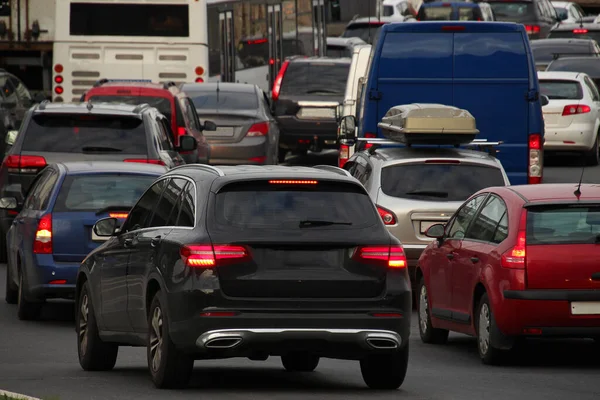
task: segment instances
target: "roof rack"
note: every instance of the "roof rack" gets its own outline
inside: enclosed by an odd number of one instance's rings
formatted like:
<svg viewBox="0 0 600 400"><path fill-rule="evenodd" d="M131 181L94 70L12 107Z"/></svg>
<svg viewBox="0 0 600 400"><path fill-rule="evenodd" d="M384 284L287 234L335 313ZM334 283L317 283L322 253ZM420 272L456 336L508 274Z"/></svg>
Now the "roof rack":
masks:
<svg viewBox="0 0 600 400"><path fill-rule="evenodd" d="M484 139L476 139L469 143L459 144L453 144L454 149L463 147L474 148L478 151L486 152L492 156L496 155L498 151L496 147L504 143L503 141L489 142ZM356 138L357 141L369 143L374 145L368 149L370 154L374 154L377 149L384 145L392 145L410 147L411 149L414 145L407 145L400 142L387 139L377 138ZM440 147L449 145L424 145L430 147L433 146ZM416 146L422 147L423 145L418 145Z"/></svg>
<svg viewBox="0 0 600 400"><path fill-rule="evenodd" d="M348 171L338 167L330 165L316 165L312 167L314 168L324 170L336 173L340 175L349 176L347 177L352 177L352 175Z"/></svg>
<svg viewBox="0 0 600 400"><path fill-rule="evenodd" d="M41 102L38 107L38 110L42 110L42 111L46 109L46 107L50 102L49 100L45 100Z"/></svg>
<svg viewBox="0 0 600 400"><path fill-rule="evenodd" d="M116 82L120 82L125 83L129 82L129 83L133 82L144 83L152 83L152 80L146 79L108 79L104 78L97 81L96 82L93 87L98 87L103 85L107 83Z"/></svg>

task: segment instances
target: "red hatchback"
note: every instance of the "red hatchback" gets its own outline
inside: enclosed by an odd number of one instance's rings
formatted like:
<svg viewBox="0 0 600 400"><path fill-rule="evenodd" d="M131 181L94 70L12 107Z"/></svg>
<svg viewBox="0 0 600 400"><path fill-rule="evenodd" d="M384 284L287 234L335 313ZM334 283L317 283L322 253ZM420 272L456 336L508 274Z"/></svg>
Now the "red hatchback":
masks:
<svg viewBox="0 0 600 400"><path fill-rule="evenodd" d="M420 336L424 343L445 343L450 331L476 336L481 360L487 364L497 363L506 350L511 350L517 338L530 337L559 337L592 338L600 342L600 185L582 185L578 191L576 184L545 184L488 188L480 191L467 200L446 225L434 225L428 229L427 236L436 239L422 252L416 272L419 281L418 306Z"/></svg>

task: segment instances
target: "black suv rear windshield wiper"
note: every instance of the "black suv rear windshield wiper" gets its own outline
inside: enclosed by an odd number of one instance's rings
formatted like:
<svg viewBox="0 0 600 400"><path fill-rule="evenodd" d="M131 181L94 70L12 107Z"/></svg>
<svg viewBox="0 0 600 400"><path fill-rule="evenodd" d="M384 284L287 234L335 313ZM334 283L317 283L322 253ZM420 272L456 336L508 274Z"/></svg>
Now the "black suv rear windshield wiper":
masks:
<svg viewBox="0 0 600 400"><path fill-rule="evenodd" d="M435 197L442 198L446 198L450 195L449 194L448 192L437 191L429 190L416 190L408 192L404 194L409 195L417 195Z"/></svg>
<svg viewBox="0 0 600 400"><path fill-rule="evenodd" d="M303 220L299 222L299 228L314 227L326 226L335 225L345 225L349 226L352 225L352 222L340 222L334 221L314 220Z"/></svg>
<svg viewBox="0 0 600 400"><path fill-rule="evenodd" d="M80 149L84 152L122 152L122 149L115 148L111 147L95 146L85 146Z"/></svg>

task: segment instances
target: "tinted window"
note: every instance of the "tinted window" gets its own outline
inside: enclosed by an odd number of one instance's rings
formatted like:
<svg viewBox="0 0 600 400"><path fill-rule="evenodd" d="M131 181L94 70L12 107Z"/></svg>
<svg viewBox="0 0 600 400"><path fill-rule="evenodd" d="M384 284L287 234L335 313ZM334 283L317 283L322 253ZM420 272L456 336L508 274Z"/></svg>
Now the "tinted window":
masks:
<svg viewBox="0 0 600 400"><path fill-rule="evenodd" d="M453 35L438 33L387 33L384 38L384 43L380 58L379 73L379 78L452 78L453 64L452 56L453 50Z"/></svg>
<svg viewBox="0 0 600 400"><path fill-rule="evenodd" d="M150 224L151 227L167 226L168 221L172 218L173 213L177 214L179 211L177 203L183 189L187 182L185 179L172 178L166 187L158 204L154 211L154 215Z"/></svg>
<svg viewBox="0 0 600 400"><path fill-rule="evenodd" d="M22 151L81 153L100 154L104 153L147 154L146 139L146 134L142 120L135 118L124 118L110 115L106 116L72 115L54 115L47 114L34 116L27 127L22 147Z"/></svg>
<svg viewBox="0 0 600 400"><path fill-rule="evenodd" d="M566 19L569 17L568 12L569 11L565 8L558 7L554 6L555 11L556 11L558 16L562 19Z"/></svg>
<svg viewBox="0 0 600 400"><path fill-rule="evenodd" d="M72 3L70 10L70 34L86 36L131 36L138 37L142 36L155 37L189 37L189 14L188 5L132 4L82 3Z"/></svg>
<svg viewBox="0 0 600 400"><path fill-rule="evenodd" d="M375 40L378 35L382 25L370 24L352 24L351 26L347 27L345 31L343 32L342 37L357 37L361 39L367 43L372 44Z"/></svg>
<svg viewBox="0 0 600 400"><path fill-rule="evenodd" d="M405 164L391 166L383 168L381 172L381 190L388 196L418 200L439 201L464 201L474 193L484 188L494 186L505 186L501 170L491 167L477 165L455 164Z"/></svg>
<svg viewBox="0 0 600 400"><path fill-rule="evenodd" d="M506 238L506 229L502 228L502 230L498 233L499 226L508 211L504 203L498 196L490 196L479 214L471 226L466 236L468 238L482 241L499 243Z"/></svg>
<svg viewBox="0 0 600 400"><path fill-rule="evenodd" d="M327 45L326 54L327 57L338 58L347 57L351 57L352 55L352 50L349 48L345 46L341 46Z"/></svg>
<svg viewBox="0 0 600 400"><path fill-rule="evenodd" d="M194 185L190 183L187 187L184 196L182 200L182 206L177 223L177 226L192 227L195 225L195 207L196 195Z"/></svg>
<svg viewBox="0 0 600 400"><path fill-rule="evenodd" d="M369 197L353 185L343 184L344 185L332 184L303 187L280 186L261 182L250 182L242 184L232 185L216 195L215 205L215 219L217 224L228 229L254 229L293 230L303 229L300 221L330 221L353 224L347 225L310 226L310 229L347 230L370 226L380 222ZM357 220L356 215L362 216Z"/></svg>
<svg viewBox="0 0 600 400"><path fill-rule="evenodd" d="M576 81L558 80L540 80L540 93L547 96L551 99L565 99L563 100L572 99L583 99L583 91L580 83Z"/></svg>
<svg viewBox="0 0 600 400"><path fill-rule="evenodd" d="M577 29L575 30L568 30L570 31L562 30L554 30L549 33L549 38L567 38L588 39L592 39L598 41L600 40L600 31L590 31L586 29Z"/></svg>
<svg viewBox="0 0 600 400"><path fill-rule="evenodd" d="M256 110L258 107L257 95L253 92L229 92L221 90L219 92L213 91L194 92L186 91L198 112L201 113L205 110Z"/></svg>
<svg viewBox="0 0 600 400"><path fill-rule="evenodd" d="M155 108L171 122L172 112L171 101L167 98L146 96L114 95L93 95L89 100L93 103L100 103L104 102L111 103L123 103L133 105L147 104Z"/></svg>
<svg viewBox="0 0 600 400"><path fill-rule="evenodd" d="M131 211L129 216L123 227L123 232L131 231L148 227L155 207L159 201L163 190L167 183L168 179L162 179L151 187L141 198Z"/></svg>
<svg viewBox="0 0 600 400"><path fill-rule="evenodd" d="M527 222L527 245L544 244L566 244L589 243L589 244L600 243L600 205L578 207L578 206L539 207L528 209Z"/></svg>
<svg viewBox="0 0 600 400"><path fill-rule="evenodd" d="M350 63L329 63L321 62L317 63L303 62L296 62L289 65L284 76L281 87L281 93L285 93L293 95L312 94L321 94L344 95L350 67Z"/></svg>
<svg viewBox="0 0 600 400"><path fill-rule="evenodd" d="M462 240L465 236L467 230L477 211L486 197L487 195L483 194L472 199L463 206L456 215L453 220L451 224L450 229L448 232L448 238Z"/></svg>
<svg viewBox="0 0 600 400"><path fill-rule="evenodd" d="M535 62L549 62L556 58L556 54L565 55L587 55L592 54L590 47L587 43L583 45L570 43L571 44L554 45L548 46L550 45L536 46L533 41L531 46Z"/></svg>
<svg viewBox="0 0 600 400"><path fill-rule="evenodd" d="M593 77L600 77L600 57L596 57L588 59L580 60L561 59L553 61L548 67L546 71L558 71L581 72L585 73Z"/></svg>
<svg viewBox="0 0 600 400"><path fill-rule="evenodd" d="M459 33L455 34L454 50L455 48L454 73L454 78L517 78L528 79L528 64L525 43L521 33L516 32L496 33Z"/></svg>
<svg viewBox="0 0 600 400"><path fill-rule="evenodd" d="M394 12L394 10L393 6L389 5L384 5L383 8L382 12L383 16L393 16Z"/></svg>
<svg viewBox="0 0 600 400"><path fill-rule="evenodd" d="M63 182L54 208L56 212L73 211L90 211L97 212L108 207L118 207L128 211L157 177L125 174L95 174L93 175L81 175L67 176Z"/></svg>
<svg viewBox="0 0 600 400"><path fill-rule="evenodd" d="M17 101L16 89L13 84L10 76L5 74L5 75L0 76L0 89L2 92L3 101L7 102L16 103Z"/></svg>
<svg viewBox="0 0 600 400"><path fill-rule="evenodd" d="M39 173L29 187L27 192L25 194L25 200L23 205L23 209L33 209L34 203L38 201L39 197L38 193L40 189L40 186L44 183L47 178L53 171L46 169Z"/></svg>
<svg viewBox="0 0 600 400"><path fill-rule="evenodd" d="M452 18L453 11L452 7L432 7L426 6L422 7L419 13L419 19L421 20L438 21L451 20Z"/></svg>
<svg viewBox="0 0 600 400"><path fill-rule="evenodd" d="M504 1L500 2L489 2L495 14L497 21L518 22L522 22L533 21L537 19L535 14L533 2L507 2Z"/></svg>
<svg viewBox="0 0 600 400"><path fill-rule="evenodd" d="M35 188L31 191L25 204L25 208L36 210L43 210L47 209L53 189L58 177L57 171L51 170L47 170L39 179L38 183Z"/></svg>

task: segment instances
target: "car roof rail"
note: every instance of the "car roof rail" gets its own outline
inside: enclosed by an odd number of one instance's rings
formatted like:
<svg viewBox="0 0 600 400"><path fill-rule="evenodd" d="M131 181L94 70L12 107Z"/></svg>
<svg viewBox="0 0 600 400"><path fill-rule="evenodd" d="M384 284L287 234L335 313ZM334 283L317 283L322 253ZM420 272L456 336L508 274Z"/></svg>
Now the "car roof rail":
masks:
<svg viewBox="0 0 600 400"><path fill-rule="evenodd" d="M330 165L316 165L312 167L318 169L319 169L336 173L340 175L349 176L347 177L352 177L352 175L348 171L338 167Z"/></svg>
<svg viewBox="0 0 600 400"><path fill-rule="evenodd" d="M38 110L42 110L42 111L46 109L47 104L51 103L50 102L50 101L46 99L47 100L42 101L40 104L39 103Z"/></svg>
<svg viewBox="0 0 600 400"><path fill-rule="evenodd" d="M494 157L498 153L497 147L503 144L503 141L490 142L485 139L476 139L471 142L464 144L457 144L453 145L454 148L473 148L477 151L485 152ZM379 138L356 138L356 142L365 142L373 145L368 150L369 154L374 154L379 147L386 145L402 146L410 148L417 147L435 147L450 146L452 145L407 145L401 142Z"/></svg>

